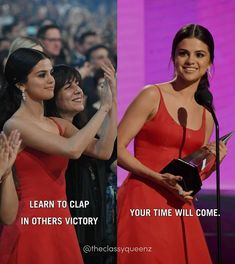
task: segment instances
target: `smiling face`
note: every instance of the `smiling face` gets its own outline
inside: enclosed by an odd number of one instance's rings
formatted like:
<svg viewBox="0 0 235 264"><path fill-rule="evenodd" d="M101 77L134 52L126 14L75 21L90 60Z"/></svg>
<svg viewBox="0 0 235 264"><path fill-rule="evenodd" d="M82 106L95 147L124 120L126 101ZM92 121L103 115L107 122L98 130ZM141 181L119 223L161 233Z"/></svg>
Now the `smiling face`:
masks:
<svg viewBox="0 0 235 264"><path fill-rule="evenodd" d="M83 92L79 85L80 85L78 81L74 80L70 81L68 81L61 89L58 93L56 100L56 104L60 113L64 114L75 115L80 112L84 110L84 97Z"/></svg>
<svg viewBox="0 0 235 264"><path fill-rule="evenodd" d="M51 99L54 95L54 86L55 82L53 76L51 75L52 71L52 65L50 60L48 59L43 59L38 62L34 67L27 77L27 82L20 85L21 89L24 89L26 96L27 99L30 98L37 101L46 100Z"/></svg>
<svg viewBox="0 0 235 264"><path fill-rule="evenodd" d="M200 80L202 76L206 73L211 64L210 59L210 54L207 45L198 39L196 38L184 38L178 45L175 52L174 62L176 74L177 74L177 78L180 78L186 81L192 82Z"/></svg>

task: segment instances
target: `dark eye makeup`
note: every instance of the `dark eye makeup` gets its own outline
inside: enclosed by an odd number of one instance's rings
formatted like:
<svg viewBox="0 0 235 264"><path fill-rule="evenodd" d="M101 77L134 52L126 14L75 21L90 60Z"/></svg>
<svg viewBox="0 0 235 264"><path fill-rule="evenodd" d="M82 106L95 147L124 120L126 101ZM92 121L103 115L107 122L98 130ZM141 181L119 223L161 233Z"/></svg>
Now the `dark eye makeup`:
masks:
<svg viewBox="0 0 235 264"><path fill-rule="evenodd" d="M177 53L178 56L183 57L187 55L188 57L190 54L190 52L186 50L179 50ZM197 58L201 58L205 57L206 53L202 51L196 51L195 54Z"/></svg>

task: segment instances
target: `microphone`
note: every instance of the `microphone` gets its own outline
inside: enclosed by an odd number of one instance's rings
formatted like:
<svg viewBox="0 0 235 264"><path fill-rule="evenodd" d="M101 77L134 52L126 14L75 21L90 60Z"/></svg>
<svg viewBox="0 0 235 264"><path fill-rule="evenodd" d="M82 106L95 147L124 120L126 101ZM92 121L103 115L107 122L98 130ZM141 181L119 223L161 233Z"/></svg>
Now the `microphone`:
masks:
<svg viewBox="0 0 235 264"><path fill-rule="evenodd" d="M219 213L217 217L217 258L218 264L222 264L222 251L221 232L222 234L221 225L221 220L220 216L221 208L221 204L220 197L221 199L220 190L220 168L219 147L219 124L214 111L212 103L213 99L213 97L211 93L208 89L204 89L196 91L194 97L196 102L206 108L211 114L213 118L215 125L216 131L216 164L215 162L216 168L216 202L217 208Z"/></svg>
<svg viewBox="0 0 235 264"><path fill-rule="evenodd" d="M198 104L203 106L210 112L214 111L213 110L213 106L212 104L213 100L213 96L211 92L207 89L204 89L196 91L194 97L196 101Z"/></svg>

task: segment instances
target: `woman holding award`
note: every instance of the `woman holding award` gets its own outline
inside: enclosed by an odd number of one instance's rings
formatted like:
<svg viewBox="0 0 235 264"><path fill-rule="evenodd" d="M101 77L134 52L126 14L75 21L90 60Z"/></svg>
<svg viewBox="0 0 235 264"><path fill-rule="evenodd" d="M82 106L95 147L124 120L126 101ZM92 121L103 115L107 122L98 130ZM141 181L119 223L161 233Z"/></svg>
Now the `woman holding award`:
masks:
<svg viewBox="0 0 235 264"><path fill-rule="evenodd" d="M176 264L211 263L211 260L200 223L194 211L192 192L183 190L179 183L182 179L181 175L177 176L166 173L161 173L162 169L174 159L181 158L187 156L208 143L213 130L213 120L211 114L204 108L196 103L194 96L196 91L209 88L208 74L214 58L214 44L213 37L207 29L199 25L190 24L179 30L174 38L171 55L175 71L175 78L171 81L157 85L150 85L145 88L130 105L119 126L118 143L118 161L120 166L131 172L118 191L118 245L122 247L145 247L145 250L134 251L118 254L118 263L159 263ZM175 209L183 209L193 212L193 217L175 216ZM126 147L133 138L135 139L135 158L128 152ZM226 147L221 141L220 146L220 156L222 160L226 153ZM165 210L169 213L165 216L159 213ZM208 145L211 151L214 152L214 145ZM204 175L203 179L210 175Z"/></svg>

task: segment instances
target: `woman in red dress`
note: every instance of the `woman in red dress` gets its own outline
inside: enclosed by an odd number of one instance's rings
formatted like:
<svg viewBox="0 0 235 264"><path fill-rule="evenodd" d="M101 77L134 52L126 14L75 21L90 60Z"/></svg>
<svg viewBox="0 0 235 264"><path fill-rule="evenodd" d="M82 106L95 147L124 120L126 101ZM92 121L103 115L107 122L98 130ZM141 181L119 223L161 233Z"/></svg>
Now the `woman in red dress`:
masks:
<svg viewBox="0 0 235 264"><path fill-rule="evenodd" d="M19 210L16 220L13 224L3 228L0 241L0 264L25 264L32 263L37 264L48 263L52 264L83 263L79 246L72 221L68 222L71 216L66 202L65 181L64 173L68 162L68 158L77 159L84 151L91 155L96 155L104 146L104 140L99 141L94 138L112 106L112 96L109 86L105 86L101 93L101 107L85 127L79 130L68 121L58 118L48 118L44 116L44 108L43 101L52 98L54 93L54 79L51 74L53 69L50 59L42 52L31 49L21 48L12 53L8 58L5 68L5 75L8 85L4 94L5 98L1 103L1 107L5 107L1 114L1 125L5 122L3 129L7 135L16 128L21 134L22 142L15 164L16 174L18 183L17 190L19 201ZM81 95L80 100L82 106L83 100Z"/></svg>
<svg viewBox="0 0 235 264"><path fill-rule="evenodd" d="M129 107L120 124L118 132L118 164L130 172L128 177L119 189L118 196L118 246L120 246L118 253L118 264L134 263L139 264L145 263L158 264L194 264L198 263L209 264L211 260L199 220L195 213L192 201L191 191L187 192L182 189L178 183L181 179L180 175L176 176L167 173L162 175L160 171L173 159L186 156L204 145L208 144L213 128L213 120L211 114L195 102L194 95L197 89L209 89L208 72L213 62L214 56L214 45L213 38L207 29L199 25L190 24L179 30L174 39L172 47L172 57L176 76L172 81L156 85L146 86ZM175 209L186 209L191 210L193 216L175 216ZM134 137L135 158L128 152L127 146ZM226 146L220 142L220 155L222 160L226 153ZM209 148L214 152L214 144Z"/></svg>

